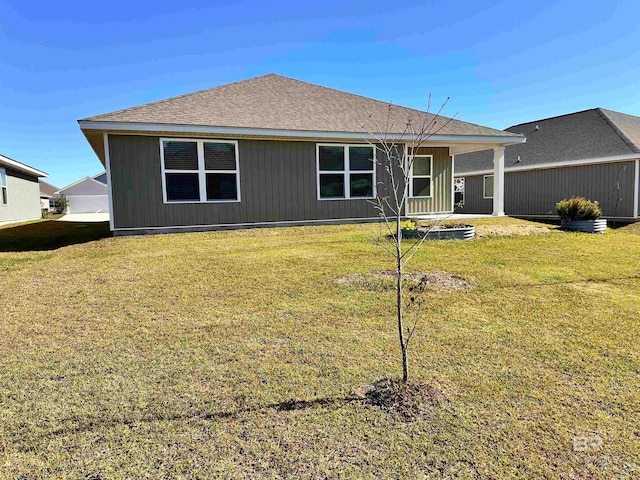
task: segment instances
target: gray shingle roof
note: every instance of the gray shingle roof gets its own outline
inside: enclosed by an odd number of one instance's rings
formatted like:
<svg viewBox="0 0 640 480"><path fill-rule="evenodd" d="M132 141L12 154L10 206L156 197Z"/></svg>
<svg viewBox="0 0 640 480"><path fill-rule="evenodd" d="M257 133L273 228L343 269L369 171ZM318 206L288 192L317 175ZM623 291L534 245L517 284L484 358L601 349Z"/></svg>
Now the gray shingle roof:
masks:
<svg viewBox="0 0 640 480"><path fill-rule="evenodd" d="M52 197L56 194L54 193L59 190L58 187L56 187L42 180L39 180L40 196L43 197Z"/></svg>
<svg viewBox="0 0 640 480"><path fill-rule="evenodd" d="M607 157L640 153L640 117L598 108L511 126L505 131L527 135L527 143L507 146L505 152L505 167L520 167L565 161ZM455 156L455 174L462 174L468 172L489 170L493 168L493 151L486 150Z"/></svg>
<svg viewBox="0 0 640 480"><path fill-rule="evenodd" d="M102 173L97 175L91 178L106 185L107 183L107 177L106 172L104 172Z"/></svg>
<svg viewBox="0 0 640 480"><path fill-rule="evenodd" d="M114 112L87 118L82 121L97 121L248 128L282 130L367 133L367 130L376 130L366 123L368 114L378 121L386 121L388 103L304 82L273 74L250 79ZM512 137L512 133L454 120L437 133L449 135L470 135ZM415 120L425 112L394 105L391 115L389 133L402 133L409 117Z"/></svg>

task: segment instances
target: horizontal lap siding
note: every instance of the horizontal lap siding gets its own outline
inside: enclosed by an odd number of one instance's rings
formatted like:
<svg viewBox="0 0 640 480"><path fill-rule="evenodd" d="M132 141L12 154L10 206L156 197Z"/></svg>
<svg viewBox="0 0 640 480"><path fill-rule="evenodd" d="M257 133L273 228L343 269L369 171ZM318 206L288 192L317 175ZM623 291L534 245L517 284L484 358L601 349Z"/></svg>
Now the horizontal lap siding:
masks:
<svg viewBox="0 0 640 480"><path fill-rule="evenodd" d="M0 167L5 168L6 176L8 205L4 205L0 204L0 222L6 222L35 219L41 217L41 208L39 183L37 177L33 177L0 165Z"/></svg>
<svg viewBox="0 0 640 480"><path fill-rule="evenodd" d="M599 202L605 216L629 217L633 216L634 182L634 162L616 162L600 164L505 173L505 213L509 215L555 215L555 204L562 199L575 196L582 196ZM492 213L492 200L483 199L482 176L465 177L465 204L459 213Z"/></svg>
<svg viewBox="0 0 640 480"><path fill-rule="evenodd" d="M453 167L452 160L447 147L436 147L428 148L422 147L418 153L421 155L433 155L432 190L432 198L424 199L409 199L408 206L408 214L447 212L451 212L452 208L452 181Z"/></svg>
<svg viewBox="0 0 640 480"><path fill-rule="evenodd" d="M170 204L163 203L159 137L123 135L109 135L111 177L113 192L113 215L115 228L133 228L206 225L355 218L368 218L377 216L373 206L365 200L317 200L316 173L316 144L312 142L238 140L241 201L236 203ZM382 179L383 169L377 166L377 180Z"/></svg>

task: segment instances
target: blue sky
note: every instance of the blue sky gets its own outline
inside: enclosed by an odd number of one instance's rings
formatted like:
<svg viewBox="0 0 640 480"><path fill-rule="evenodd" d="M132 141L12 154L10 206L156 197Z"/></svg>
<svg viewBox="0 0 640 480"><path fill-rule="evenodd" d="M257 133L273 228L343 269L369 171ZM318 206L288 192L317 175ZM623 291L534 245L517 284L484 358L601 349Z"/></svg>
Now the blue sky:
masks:
<svg viewBox="0 0 640 480"><path fill-rule="evenodd" d="M102 167L77 126L77 119L272 72L412 107L423 108L430 91L437 102L452 97L445 114L457 114L459 119L499 128L531 120L600 106L640 116L640 1L540 1L532 2L448 1L394 2L373 0L345 2L170 1L50 2L0 0L0 152L50 173L50 182L61 187L87 175L98 173Z"/></svg>

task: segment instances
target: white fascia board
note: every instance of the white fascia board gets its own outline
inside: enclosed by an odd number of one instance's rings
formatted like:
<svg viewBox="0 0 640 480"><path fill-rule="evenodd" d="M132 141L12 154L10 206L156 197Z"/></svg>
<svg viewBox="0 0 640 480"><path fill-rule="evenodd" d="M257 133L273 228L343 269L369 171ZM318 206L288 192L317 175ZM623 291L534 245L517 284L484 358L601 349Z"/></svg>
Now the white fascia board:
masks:
<svg viewBox="0 0 640 480"><path fill-rule="evenodd" d="M312 131L234 127L189 125L110 122L79 120L79 125L82 130L129 132L143 133L148 132L165 132L189 134L203 134L238 135L250 137L276 137L299 138L327 139L364 140L375 140L374 136L368 133L360 132ZM441 135L437 134L429 137L428 142L436 141L460 143L484 143L506 145L524 143L527 139L523 136L494 136L472 135ZM404 136L398 134L396 141L410 141L416 139L411 136ZM392 139L392 134L388 139Z"/></svg>
<svg viewBox="0 0 640 480"><path fill-rule="evenodd" d="M586 159L564 161L558 162L553 162L541 164L510 167L505 168L505 173L543 169L548 169L566 167L605 163L612 163L633 160L640 158L640 154L635 153L633 154L621 155L617 156ZM492 174L494 169L482 169L484 170L479 170L464 172L453 172L456 177L472 176Z"/></svg>
<svg viewBox="0 0 640 480"><path fill-rule="evenodd" d="M37 176L45 178L49 176L47 173L21 163L4 156L0 154L0 163L13 169L17 170Z"/></svg>

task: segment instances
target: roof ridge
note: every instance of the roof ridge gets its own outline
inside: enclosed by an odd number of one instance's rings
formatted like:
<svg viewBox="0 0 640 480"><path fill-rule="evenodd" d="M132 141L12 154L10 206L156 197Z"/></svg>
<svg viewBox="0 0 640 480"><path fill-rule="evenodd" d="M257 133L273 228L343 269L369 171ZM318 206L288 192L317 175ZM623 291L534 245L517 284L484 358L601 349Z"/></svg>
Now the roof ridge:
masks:
<svg viewBox="0 0 640 480"><path fill-rule="evenodd" d="M595 110L598 110L598 107L582 110L575 112L571 112L563 114L553 116L519 123L505 128L505 131L520 126L538 122L564 117L574 115L580 114Z"/></svg>
<svg viewBox="0 0 640 480"><path fill-rule="evenodd" d="M372 101L386 105L391 105L410 110L421 113L429 113L433 115L436 115L430 112L409 107L397 104L395 104L391 101L385 101L363 95L350 92L331 87L320 85L315 83L297 79L290 77L277 74L271 74L276 76L297 82L302 83L313 86L319 88L333 91L352 96L362 98L367 100Z"/></svg>
<svg viewBox="0 0 640 480"><path fill-rule="evenodd" d="M210 91L221 87L225 87L272 76L281 78L300 83L303 83L315 87L369 100L386 105L394 105L409 110L420 113L428 113L434 115L433 113L389 102L342 90L336 88L323 86L318 84L271 72L271 73L219 85L187 93L174 96L160 100L149 102L144 104L104 113L93 115L81 120L86 120L108 114L114 114L132 111L152 105L161 104L176 100L182 98Z"/></svg>
<svg viewBox="0 0 640 480"><path fill-rule="evenodd" d="M149 102L139 105L109 112L93 115L80 120L87 120L104 115L122 113L137 110L152 105L162 104L167 102L213 90L221 87L233 85L258 79L270 76L280 76L274 73L270 73L220 85L182 94L159 100Z"/></svg>
<svg viewBox="0 0 640 480"><path fill-rule="evenodd" d="M453 120L463 124L475 126L480 126L480 125L455 118L456 114L452 116L447 116L430 111L414 108L399 104L393 103L393 101L385 101L363 95L345 91L339 89L297 79L273 73L272 75L276 76L297 82L302 83L323 89L337 92L351 96L360 98L387 106L397 107L421 114L428 114L437 117L435 116L448 120ZM501 131L497 128L485 127L497 131Z"/></svg>
<svg viewBox="0 0 640 480"><path fill-rule="evenodd" d="M460 120L455 115L449 116L444 115L425 110L418 109L399 104L395 104L391 101L385 101L363 95L345 91L339 89L318 84L271 72L271 73L245 79L187 93L156 101L148 102L144 104L104 113L90 116L80 120L91 120L97 117L133 111L153 105L157 105L173 101L182 98L191 96L210 91L220 88L269 77L277 77L291 81L312 86L320 89L327 90L377 103L381 105L387 106L391 105L414 113L418 115L422 115L426 114L435 117L439 117L447 121L454 121L464 125L479 126L480 125ZM496 132L501 130L493 128Z"/></svg>
<svg viewBox="0 0 640 480"><path fill-rule="evenodd" d="M391 105L397 107L421 114L426 114L442 118L446 120L453 120L460 123L468 125L478 126L480 125L468 122L455 118L456 113L452 116L447 116L426 110L422 110L398 104L393 103L393 101L385 101L363 95L345 91L339 89L297 79L273 73L269 74L283 78L297 82L302 83L323 89L337 92L351 96L360 98L387 106ZM498 131L500 129L492 129ZM490 126L485 128L491 128Z"/></svg>
<svg viewBox="0 0 640 480"><path fill-rule="evenodd" d="M598 107L596 110L607 124L614 130L627 146L631 149L633 153L640 153L640 149L638 145L628 137L624 131L605 113L605 109ZM622 112L617 112L611 111L618 114Z"/></svg>

